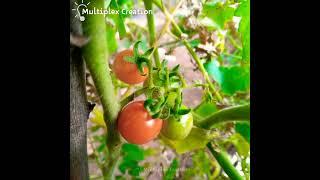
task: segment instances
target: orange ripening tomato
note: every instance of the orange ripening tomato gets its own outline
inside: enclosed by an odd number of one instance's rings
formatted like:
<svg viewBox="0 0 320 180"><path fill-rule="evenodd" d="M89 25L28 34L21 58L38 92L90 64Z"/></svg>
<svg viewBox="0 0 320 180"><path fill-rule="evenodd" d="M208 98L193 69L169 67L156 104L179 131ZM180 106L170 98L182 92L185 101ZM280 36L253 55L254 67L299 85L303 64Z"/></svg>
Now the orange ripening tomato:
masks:
<svg viewBox="0 0 320 180"><path fill-rule="evenodd" d="M124 108L120 113L118 118L117 123L118 130L123 137L130 143L135 144L139 144L139 145L147 143L152 140L155 139L160 132L162 127L163 121L160 119L153 119L150 115L148 111L144 108L144 101L136 101L131 103L130 103L124 107Z"/></svg>
<svg viewBox="0 0 320 180"><path fill-rule="evenodd" d="M137 84L142 82L146 80L147 76L147 75L144 76L139 73L138 69L136 64L129 62L125 61L124 58L126 56L133 56L133 54L134 54L132 49L126 49L116 54L114 63L113 64L113 70L115 73L118 79L128 84ZM148 72L148 68L146 67L144 67L144 73L147 74Z"/></svg>

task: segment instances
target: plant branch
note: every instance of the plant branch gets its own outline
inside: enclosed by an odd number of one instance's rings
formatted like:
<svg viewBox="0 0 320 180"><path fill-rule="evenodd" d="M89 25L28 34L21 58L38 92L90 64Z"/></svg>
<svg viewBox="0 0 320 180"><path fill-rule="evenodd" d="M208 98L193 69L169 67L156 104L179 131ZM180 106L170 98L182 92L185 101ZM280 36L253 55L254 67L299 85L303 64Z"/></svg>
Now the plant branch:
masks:
<svg viewBox="0 0 320 180"><path fill-rule="evenodd" d="M211 143L209 142L207 145L208 148L219 164L223 169L225 173L229 176L230 179L235 180L243 180L243 178L239 173L235 167L233 165L229 158L227 153L225 151L221 150L218 152L215 150L214 149Z"/></svg>
<svg viewBox="0 0 320 180"><path fill-rule="evenodd" d="M209 76L203 65L200 60L200 59L195 52L188 41L185 40L184 37L185 36L179 27L174 20L172 16L168 12L165 7L163 7L158 3L155 1L153 1L159 8L165 14L166 18L170 20L173 28L176 30L178 37L182 38L183 39L182 42L189 52L193 58L196 62L200 70L209 86L209 88L211 92L217 99L220 103L222 101L222 97L221 96L215 88L211 81Z"/></svg>
<svg viewBox="0 0 320 180"><path fill-rule="evenodd" d="M165 11L167 15L166 16L167 21L166 22L159 34L158 39L158 41L161 37L167 30L170 24L173 20L173 18L172 17L182 4L184 1L185 0L180 0L174 8L171 13L171 15L164 10L166 9L163 9L164 13ZM154 46L157 46L157 44L154 44Z"/></svg>
<svg viewBox="0 0 320 180"><path fill-rule="evenodd" d="M107 50L107 41L106 32L105 19L103 14L93 15L86 15L85 20L82 24L83 30L85 36L89 37L90 41L83 47L83 55L85 59L88 68L91 74L104 111L104 119L107 126L107 141L108 151L111 152L115 151L121 143L119 133L116 128L116 122L118 114L120 110L120 105L114 90L114 88L110 74L110 70L108 64L108 58L109 54ZM104 7L104 0L95 0L90 3L90 6L95 7L99 9ZM109 155L109 161L114 161ZM84 0L86 4L89 3L89 0Z"/></svg>
<svg viewBox="0 0 320 180"><path fill-rule="evenodd" d="M185 40L183 40L183 43L188 50L191 55L196 62L198 66L199 70L200 70L209 86L209 88L212 94L215 95L215 96L220 103L222 101L222 97L221 96L215 88L212 82L211 81L209 76L203 65L200 60L200 59L192 48L190 44Z"/></svg>
<svg viewBox="0 0 320 180"><path fill-rule="evenodd" d="M212 114L204 119L199 119L199 116L195 116L198 117L194 119L194 122L195 126L206 129L211 129L213 126L214 125L218 123L234 121L250 121L250 104L246 104L248 105L241 105L223 109Z"/></svg>
<svg viewBox="0 0 320 180"><path fill-rule="evenodd" d="M142 88L138 90L133 93L122 100L121 101L120 103L122 108L124 106L127 104L131 101L136 97L144 93L147 88Z"/></svg>
<svg viewBox="0 0 320 180"><path fill-rule="evenodd" d="M156 43L155 22L154 24L154 14L152 13L148 13L147 16L148 25L149 33L149 45L151 46ZM158 51L159 50L155 47L153 51L154 51L153 56L154 54L154 61L157 68L158 66L158 69L161 65L160 59ZM148 0L142 0L144 1L145 9L147 10L151 10L151 12L153 12L152 1Z"/></svg>

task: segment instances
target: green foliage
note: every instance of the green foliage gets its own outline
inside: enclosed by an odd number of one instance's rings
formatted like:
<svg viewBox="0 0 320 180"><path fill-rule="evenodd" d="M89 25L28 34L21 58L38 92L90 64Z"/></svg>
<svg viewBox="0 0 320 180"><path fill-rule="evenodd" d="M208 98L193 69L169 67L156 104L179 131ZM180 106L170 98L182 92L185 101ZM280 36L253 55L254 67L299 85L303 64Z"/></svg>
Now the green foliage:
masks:
<svg viewBox="0 0 320 180"><path fill-rule="evenodd" d="M192 47L196 47L201 43L200 39L193 39L195 40L190 40L189 43L191 46Z"/></svg>
<svg viewBox="0 0 320 180"><path fill-rule="evenodd" d="M203 103L195 109L194 112L198 114L197 115L201 116L203 118L207 117L214 113L214 112L218 111L218 109L216 105L212 103Z"/></svg>
<svg viewBox="0 0 320 180"><path fill-rule="evenodd" d="M218 66L218 62L214 60L212 60L207 62L203 65L208 72L211 77L220 85L222 92L223 92L228 95L233 95L237 92L248 92L250 87L250 68L247 66L232 66L228 67Z"/></svg>
<svg viewBox="0 0 320 180"><path fill-rule="evenodd" d="M246 122L237 122L235 126L235 128L236 132L242 135L249 144L250 142L250 123Z"/></svg>
<svg viewBox="0 0 320 180"><path fill-rule="evenodd" d="M170 180L174 179L178 166L179 168L179 163L177 158L175 158L172 162L170 166L169 166L167 170L164 174L163 180Z"/></svg>
<svg viewBox="0 0 320 180"><path fill-rule="evenodd" d="M183 178L184 180L193 179L206 179L213 180L220 172L220 168L216 161L212 160L205 151L196 151L192 156L192 162L193 164L192 168L188 168L185 172L183 176Z"/></svg>
<svg viewBox="0 0 320 180"><path fill-rule="evenodd" d="M89 118L91 121L92 122L98 125L98 126L106 128L106 125L104 120L103 113L100 109L99 111L98 105L97 107L96 105L90 114L90 117Z"/></svg>
<svg viewBox="0 0 320 180"><path fill-rule="evenodd" d="M241 21L240 22L238 31L241 33L242 39L243 51L242 55L244 60L250 60L250 0L243 0L235 12L235 16L241 17Z"/></svg>
<svg viewBox="0 0 320 180"><path fill-rule="evenodd" d="M213 2L209 2L204 4L202 14L203 12L202 16L210 18L217 26L218 28L223 29L227 21L232 20L232 19L235 9L229 6L227 5L229 4L224 4L220 2L215 1Z"/></svg>
<svg viewBox="0 0 320 180"><path fill-rule="evenodd" d="M107 42L107 46L109 54L111 54L115 52L116 52L117 48L118 48L118 44L116 38L116 30L117 32L116 28L115 23L112 19L106 18L107 20L106 27L107 25L106 32Z"/></svg>
<svg viewBox="0 0 320 180"><path fill-rule="evenodd" d="M250 150L250 144L245 140L243 136L242 136L238 133L236 133L234 134L227 139L226 142L232 143L236 148L238 153L241 157L248 157Z"/></svg>
<svg viewBox="0 0 320 180"><path fill-rule="evenodd" d="M161 135L160 137L163 143L167 145L176 150L176 152L180 154L188 152L199 149L203 149L209 141L215 137L217 137L217 134L206 130L195 127L193 127L189 135L183 140L171 140Z"/></svg>
<svg viewBox="0 0 320 180"><path fill-rule="evenodd" d="M126 35L126 28L124 22L124 16L121 12L121 8L119 6L117 1L115 0L111 0L111 2L109 6L111 10L115 10L119 11L119 14L109 14L108 16L112 19L113 19L116 24L118 32L119 32L120 38L121 39L125 37Z"/></svg>
<svg viewBox="0 0 320 180"><path fill-rule="evenodd" d="M137 145L125 143L126 144L123 144L121 149L122 159L121 163L119 165L119 169L121 173L125 174L125 173L128 169L128 173L133 176L139 176L140 172L142 172L144 168L138 164L140 161L144 160L144 150L138 146Z"/></svg>

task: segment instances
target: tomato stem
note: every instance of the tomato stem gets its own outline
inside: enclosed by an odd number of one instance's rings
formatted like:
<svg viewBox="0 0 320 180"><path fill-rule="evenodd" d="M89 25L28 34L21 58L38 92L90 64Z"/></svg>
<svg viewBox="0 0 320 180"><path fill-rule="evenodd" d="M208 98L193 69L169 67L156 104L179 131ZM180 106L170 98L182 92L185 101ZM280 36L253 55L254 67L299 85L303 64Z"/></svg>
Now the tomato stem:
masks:
<svg viewBox="0 0 320 180"><path fill-rule="evenodd" d="M241 105L223 109L212 114L204 119L201 119L198 115L194 117L194 122L195 126L205 129L212 129L213 125L217 124L218 123L234 121L250 121L250 104L246 104L248 105ZM194 114L196 114L195 111Z"/></svg>
<svg viewBox="0 0 320 180"><path fill-rule="evenodd" d="M157 44L155 29L154 16L153 12L152 1L148 0L142 0L144 1L145 9L147 10L151 10L152 13L146 15L147 17L149 33L149 45L152 46L155 44ZM157 47L155 47L153 55L154 55L154 61L157 68L158 66L158 69L161 65L160 59Z"/></svg>
<svg viewBox="0 0 320 180"><path fill-rule="evenodd" d="M107 40L106 33L105 19L103 14L98 14L93 16L91 15L86 15L86 20L82 22L83 32L85 36L89 37L90 41L83 47L82 52L87 66L91 74L104 111L104 119L107 126L107 144L109 152L114 152L121 143L120 140L119 132L117 131L116 124L117 117L120 110L120 105L117 97L115 93L114 88L110 74L110 70L108 64L108 60L109 54L107 46L108 42ZM103 9L104 7L104 0L97 0L91 2L90 6ZM110 163L114 160L109 156L108 155ZM113 174L113 172L108 172L105 174ZM89 3L89 0L85 0L85 3Z"/></svg>
<svg viewBox="0 0 320 180"><path fill-rule="evenodd" d="M223 169L225 173L229 176L230 179L235 180L243 180L243 178L239 173L235 167L233 165L228 156L227 152L221 149L220 150L219 152L215 150L214 149L211 143L209 142L207 145L208 148L219 164Z"/></svg>
<svg viewBox="0 0 320 180"><path fill-rule="evenodd" d="M136 97L144 93L147 88L142 88L138 90L131 94L125 98L121 100L121 101L120 103L122 108L124 106L134 99L134 97Z"/></svg>

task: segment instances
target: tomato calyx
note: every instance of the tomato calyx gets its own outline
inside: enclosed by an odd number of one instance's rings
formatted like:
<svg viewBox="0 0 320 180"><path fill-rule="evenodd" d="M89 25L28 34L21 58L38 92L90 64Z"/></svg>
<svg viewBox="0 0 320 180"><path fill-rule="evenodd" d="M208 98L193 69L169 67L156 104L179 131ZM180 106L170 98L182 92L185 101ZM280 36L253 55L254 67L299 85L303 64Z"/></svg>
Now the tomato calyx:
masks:
<svg viewBox="0 0 320 180"><path fill-rule="evenodd" d="M142 41L138 41L134 44L133 51L133 56L125 56L124 59L125 61L136 64L139 72L142 76L146 76L148 74L144 73L144 66L151 67L152 65L149 59L149 57L152 53L154 49L153 47L144 52L142 55L139 52L139 45L141 42Z"/></svg>
<svg viewBox="0 0 320 180"><path fill-rule="evenodd" d="M167 64L169 63L165 60L163 60L160 68L154 68L152 74L152 86L149 86L146 92L147 98L143 106L149 111L150 115L154 118L159 118L165 120L172 116L176 119L180 119L179 117L188 113L192 110L191 109L183 108L181 107L182 101L182 90L185 86L184 80L179 71L179 64L170 70L169 71Z"/></svg>

